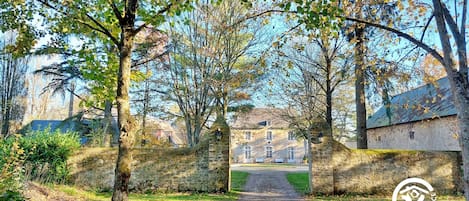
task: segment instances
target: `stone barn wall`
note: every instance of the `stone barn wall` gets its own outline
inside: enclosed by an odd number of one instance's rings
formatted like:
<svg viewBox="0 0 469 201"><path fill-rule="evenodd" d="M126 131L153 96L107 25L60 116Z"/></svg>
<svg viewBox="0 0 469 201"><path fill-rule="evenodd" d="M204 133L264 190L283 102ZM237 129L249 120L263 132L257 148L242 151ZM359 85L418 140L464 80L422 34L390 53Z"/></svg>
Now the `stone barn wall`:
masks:
<svg viewBox="0 0 469 201"><path fill-rule="evenodd" d="M373 128L367 129L368 141L368 149L388 149L411 150L440 151L461 151L458 139L459 128L456 116L452 116L442 117L429 120L425 120L383 127Z"/></svg>
<svg viewBox="0 0 469 201"><path fill-rule="evenodd" d="M427 181L435 188L436 192L444 192L448 193L457 191L460 178L460 166L457 152L436 152L414 151L382 150L351 150L339 143L325 138L323 143L313 147L313 188L315 192L329 194L349 193L372 194L391 193L400 182L411 177L418 177Z"/></svg>

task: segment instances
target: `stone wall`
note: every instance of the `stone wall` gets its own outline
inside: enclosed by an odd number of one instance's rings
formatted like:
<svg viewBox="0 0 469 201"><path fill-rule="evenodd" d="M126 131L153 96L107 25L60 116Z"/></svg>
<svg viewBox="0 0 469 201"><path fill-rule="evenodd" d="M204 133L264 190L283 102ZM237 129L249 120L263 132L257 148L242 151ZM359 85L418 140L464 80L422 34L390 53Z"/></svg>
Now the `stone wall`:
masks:
<svg viewBox="0 0 469 201"><path fill-rule="evenodd" d="M339 143L325 138L323 143L313 147L313 188L315 192L328 194L339 193L353 193L372 194L391 193L398 184L405 179L412 177L419 177L429 182L435 188L437 192L454 192L458 190L458 185L460 177L460 166L457 152L435 152L413 151L379 150L351 150ZM315 171L320 173L314 174Z"/></svg>
<svg viewBox="0 0 469 201"><path fill-rule="evenodd" d="M164 149L144 148L137 148L132 151L133 155L132 172L129 188L132 191L138 192L159 191L163 192L182 191L197 191L210 192L227 191L228 187L228 182L222 182L229 180L229 161L223 162L228 159L229 151L228 145L220 146L221 143L228 143L229 138L224 134L222 140L216 140L213 135L204 140L195 148ZM117 154L117 148L84 148L69 159L68 163L71 168L71 182L75 185L90 189L111 190L113 186L115 165Z"/></svg>

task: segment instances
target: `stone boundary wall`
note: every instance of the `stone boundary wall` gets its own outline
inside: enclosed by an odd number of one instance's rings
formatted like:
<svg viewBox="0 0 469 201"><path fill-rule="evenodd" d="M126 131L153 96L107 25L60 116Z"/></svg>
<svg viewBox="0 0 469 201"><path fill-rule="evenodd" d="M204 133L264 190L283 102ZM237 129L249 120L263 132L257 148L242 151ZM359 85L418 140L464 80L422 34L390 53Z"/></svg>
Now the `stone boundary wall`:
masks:
<svg viewBox="0 0 469 201"><path fill-rule="evenodd" d="M313 188L317 193L334 194L347 193L370 194L391 194L395 187L403 180L412 177L418 177L427 181L433 186L437 193L452 193L458 191L458 186L460 178L460 166L457 152L438 152L416 151L382 150L351 150L339 143L328 139L322 144L314 145L313 152ZM314 174L315 171L319 171L319 173ZM332 143L333 146L327 146Z"/></svg>
<svg viewBox="0 0 469 201"><path fill-rule="evenodd" d="M221 158L220 154L223 148L219 142L207 139L194 148L165 149L145 148L137 148L132 151L133 155L132 172L129 187L130 191L137 192L172 192L195 191L206 192L227 191L227 186L222 181L228 180L223 168L217 167L221 164L217 160ZM71 183L77 186L90 189L108 190L112 190L114 183L114 177L115 165L117 157L117 148L83 148L68 160L68 164L71 169Z"/></svg>

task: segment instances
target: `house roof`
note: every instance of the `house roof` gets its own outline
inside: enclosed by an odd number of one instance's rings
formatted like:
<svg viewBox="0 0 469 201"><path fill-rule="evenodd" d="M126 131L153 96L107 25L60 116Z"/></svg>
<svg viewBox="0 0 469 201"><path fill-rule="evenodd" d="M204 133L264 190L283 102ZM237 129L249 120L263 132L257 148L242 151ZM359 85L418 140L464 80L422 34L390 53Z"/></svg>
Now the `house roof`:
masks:
<svg viewBox="0 0 469 201"><path fill-rule="evenodd" d="M51 131L54 131L58 129L62 132L72 131L75 130L75 126L73 122L65 122L61 120L34 120L29 123L29 124L24 127L33 131L41 131L50 128Z"/></svg>
<svg viewBox="0 0 469 201"><path fill-rule="evenodd" d="M151 124L155 125L156 130L160 130L163 131L163 135L166 135L166 137L170 137L167 135L170 135L171 143L179 145L181 145L185 144L184 140L183 139L184 137L182 133L175 132L175 130L170 123L161 119L151 116L147 116L146 122L147 120L147 125Z"/></svg>
<svg viewBox="0 0 469 201"><path fill-rule="evenodd" d="M250 112L238 114L231 126L234 129L255 129L265 127L265 126L273 128L287 128L289 125L289 123L283 119L281 117L284 112L282 109L274 108L253 108ZM271 127L267 125L267 122L270 122Z"/></svg>
<svg viewBox="0 0 469 201"><path fill-rule="evenodd" d="M430 119L447 116L456 115L457 113L451 93L449 80L445 77L434 82L403 93L395 96L391 100L390 115L387 115L387 110L385 106L382 107L367 120L367 129L374 128L383 127L428 119Z"/></svg>

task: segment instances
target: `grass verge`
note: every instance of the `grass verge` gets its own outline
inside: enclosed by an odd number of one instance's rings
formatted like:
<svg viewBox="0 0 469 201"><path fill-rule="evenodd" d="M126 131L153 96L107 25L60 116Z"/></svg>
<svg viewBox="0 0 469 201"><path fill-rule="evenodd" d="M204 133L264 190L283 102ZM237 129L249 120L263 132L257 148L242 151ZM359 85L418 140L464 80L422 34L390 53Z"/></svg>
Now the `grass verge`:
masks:
<svg viewBox="0 0 469 201"><path fill-rule="evenodd" d="M327 197L323 196L319 196L311 197L306 200L325 201L389 201L391 200L391 196L387 197L381 196L382 197L376 196L362 196L364 195L358 196L347 195L343 195L341 196L329 196ZM464 198L461 196L449 196L443 195L445 196L437 196L437 200L448 201L464 201Z"/></svg>
<svg viewBox="0 0 469 201"><path fill-rule="evenodd" d="M249 173L240 171L232 171L231 174L231 187L232 191L237 192L243 191L244 185L246 184Z"/></svg>
<svg viewBox="0 0 469 201"><path fill-rule="evenodd" d="M307 200L328 201L388 201L391 199L391 195L387 197L386 196L364 195L336 195L334 196L312 196L307 198ZM297 192L307 196L309 187L308 177L308 173L301 172L301 173L287 173L287 179ZM463 196L449 195L437 195L438 200L451 201L463 201L465 200Z"/></svg>
<svg viewBox="0 0 469 201"><path fill-rule="evenodd" d="M237 200L239 194L229 192L231 193L219 194L208 194L204 193L200 194L180 193L162 194L141 194L129 193L129 201L171 201L190 200L213 201L219 201L224 200L231 201ZM108 201L111 199L112 193L108 192L104 193L99 193L90 191L82 190L72 186L60 185L55 185L50 188L63 192L80 200L95 201Z"/></svg>
<svg viewBox="0 0 469 201"><path fill-rule="evenodd" d="M204 193L200 194L183 193L159 194L137 194L133 193L129 194L129 200L134 201L167 201L190 200L212 201L225 200L237 200L238 196L238 192L242 191L247 180L249 173L240 171L232 171L232 177L231 181L232 191L228 193L222 194L208 194ZM62 192L79 200L96 201L109 201L112 195L110 192L106 193L102 193L84 190L72 186L62 185L52 185L47 188Z"/></svg>
<svg viewBox="0 0 469 201"><path fill-rule="evenodd" d="M300 172L296 172L292 173L288 173L287 175L287 178L288 182L292 185L297 192L303 194L301 195L305 195L308 194L309 190L308 173Z"/></svg>

